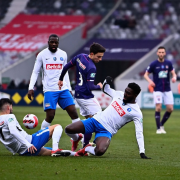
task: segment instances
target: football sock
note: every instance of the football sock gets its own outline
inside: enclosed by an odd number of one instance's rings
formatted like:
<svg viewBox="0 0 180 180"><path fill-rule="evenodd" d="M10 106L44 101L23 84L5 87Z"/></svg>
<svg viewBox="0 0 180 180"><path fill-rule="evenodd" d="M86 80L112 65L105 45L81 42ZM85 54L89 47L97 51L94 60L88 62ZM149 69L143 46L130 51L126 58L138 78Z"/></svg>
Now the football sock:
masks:
<svg viewBox="0 0 180 180"><path fill-rule="evenodd" d="M160 112L155 112L155 117L157 129L160 129Z"/></svg>
<svg viewBox="0 0 180 180"><path fill-rule="evenodd" d="M44 119L41 125L41 129L43 129L50 126L52 124L50 123L49 123L45 120Z"/></svg>
<svg viewBox="0 0 180 180"><path fill-rule="evenodd" d="M85 148L85 151L93 155L95 155L95 147L89 146Z"/></svg>
<svg viewBox="0 0 180 180"><path fill-rule="evenodd" d="M83 148L88 144L89 144L90 139L91 141L92 133L88 133L90 134L84 134L84 139Z"/></svg>
<svg viewBox="0 0 180 180"><path fill-rule="evenodd" d="M67 135L73 139L73 141L77 141L79 137L79 135L77 134L70 134L66 133ZM78 122L76 121L80 121L80 118L76 118L78 119L74 119L73 118L72 123Z"/></svg>
<svg viewBox="0 0 180 180"><path fill-rule="evenodd" d="M165 125L164 124L169 118L171 114L171 113L166 111L163 117L161 122L161 126Z"/></svg>
<svg viewBox="0 0 180 180"><path fill-rule="evenodd" d="M74 123L81 120L79 119L81 118L76 118L78 119L72 119L72 123Z"/></svg>
<svg viewBox="0 0 180 180"><path fill-rule="evenodd" d="M60 138L62 134L63 128L62 130L62 126L59 125L55 127L52 135L52 150L54 151L58 149L58 146Z"/></svg>

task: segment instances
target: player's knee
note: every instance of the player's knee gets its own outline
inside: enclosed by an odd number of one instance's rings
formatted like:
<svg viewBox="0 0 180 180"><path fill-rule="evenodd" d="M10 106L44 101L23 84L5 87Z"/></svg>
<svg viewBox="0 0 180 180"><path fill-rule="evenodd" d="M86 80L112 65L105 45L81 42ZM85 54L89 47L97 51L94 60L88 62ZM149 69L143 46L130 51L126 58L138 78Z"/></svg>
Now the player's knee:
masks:
<svg viewBox="0 0 180 180"><path fill-rule="evenodd" d="M174 109L173 108L173 107L169 108L167 111L170 113L172 113Z"/></svg>
<svg viewBox="0 0 180 180"><path fill-rule="evenodd" d="M95 151L95 155L97 156L101 156L106 152L106 148L97 148L96 146Z"/></svg>
<svg viewBox="0 0 180 180"><path fill-rule="evenodd" d="M65 133L69 133L69 135L72 131L71 125L67 125L69 126L66 126L65 131Z"/></svg>

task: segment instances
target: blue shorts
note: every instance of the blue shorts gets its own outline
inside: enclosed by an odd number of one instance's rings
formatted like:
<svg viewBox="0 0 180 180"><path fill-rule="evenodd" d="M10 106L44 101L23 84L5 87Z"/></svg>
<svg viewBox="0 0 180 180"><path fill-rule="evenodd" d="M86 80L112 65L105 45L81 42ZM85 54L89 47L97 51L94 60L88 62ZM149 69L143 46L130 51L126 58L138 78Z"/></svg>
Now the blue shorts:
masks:
<svg viewBox="0 0 180 180"><path fill-rule="evenodd" d="M74 105L75 105L74 100L69 90L62 90L64 91L59 91L49 92L49 91L44 93L44 111L46 111L48 109L56 109L56 108L57 102L59 106L64 110L67 106Z"/></svg>
<svg viewBox="0 0 180 180"><path fill-rule="evenodd" d="M85 120L82 120L82 122L85 128L85 134L87 134L95 132L95 137L94 142L96 138L101 137L108 137L111 141L112 135L112 134L103 127L98 121L93 118L89 118Z"/></svg>
<svg viewBox="0 0 180 180"><path fill-rule="evenodd" d="M32 144L36 147L37 151L33 154L31 154L31 153L27 151L23 154L21 155L32 156L37 156L39 153L42 147L48 142L49 138L49 129L48 127L42 130L37 131L36 133L32 134L32 139L31 144Z"/></svg>

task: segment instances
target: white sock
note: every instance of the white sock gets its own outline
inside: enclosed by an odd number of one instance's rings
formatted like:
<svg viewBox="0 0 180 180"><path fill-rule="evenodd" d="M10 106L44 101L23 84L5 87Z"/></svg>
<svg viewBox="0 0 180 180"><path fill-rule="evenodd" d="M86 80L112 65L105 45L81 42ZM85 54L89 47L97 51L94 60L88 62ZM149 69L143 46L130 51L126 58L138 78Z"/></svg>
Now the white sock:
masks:
<svg viewBox="0 0 180 180"><path fill-rule="evenodd" d="M49 123L45 120L44 119L41 125L41 129L43 129L50 126L52 124L50 123Z"/></svg>
<svg viewBox="0 0 180 180"><path fill-rule="evenodd" d="M73 141L77 141L79 137L79 135L77 134L70 134L66 133L67 135L73 139ZM81 118L76 118L78 119L72 119L72 123L74 123L81 120L79 119Z"/></svg>
<svg viewBox="0 0 180 180"><path fill-rule="evenodd" d="M54 151L58 149L59 141L63 131L62 126L59 125L55 127L52 135L52 150Z"/></svg>
<svg viewBox="0 0 180 180"><path fill-rule="evenodd" d="M85 151L91 153L89 154L95 155L95 147L89 146L85 148Z"/></svg>
<svg viewBox="0 0 180 180"><path fill-rule="evenodd" d="M79 135L77 134L72 134L66 133L67 135L73 139L73 141L77 141L79 137Z"/></svg>
<svg viewBox="0 0 180 180"><path fill-rule="evenodd" d="M78 119L72 119L72 123L74 123L81 120L79 119L81 118L76 118Z"/></svg>

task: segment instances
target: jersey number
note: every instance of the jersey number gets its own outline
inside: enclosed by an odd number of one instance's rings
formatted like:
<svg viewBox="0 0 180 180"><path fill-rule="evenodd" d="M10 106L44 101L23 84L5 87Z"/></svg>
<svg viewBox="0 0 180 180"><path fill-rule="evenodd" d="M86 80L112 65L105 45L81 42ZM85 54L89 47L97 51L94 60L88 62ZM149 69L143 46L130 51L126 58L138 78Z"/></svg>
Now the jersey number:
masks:
<svg viewBox="0 0 180 180"><path fill-rule="evenodd" d="M83 82L82 74L79 72L80 77L79 78L80 81L78 85L81 86L82 86Z"/></svg>
<svg viewBox="0 0 180 180"><path fill-rule="evenodd" d="M0 135L1 135L3 140L5 140L2 130L2 128L0 128Z"/></svg>

